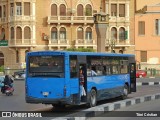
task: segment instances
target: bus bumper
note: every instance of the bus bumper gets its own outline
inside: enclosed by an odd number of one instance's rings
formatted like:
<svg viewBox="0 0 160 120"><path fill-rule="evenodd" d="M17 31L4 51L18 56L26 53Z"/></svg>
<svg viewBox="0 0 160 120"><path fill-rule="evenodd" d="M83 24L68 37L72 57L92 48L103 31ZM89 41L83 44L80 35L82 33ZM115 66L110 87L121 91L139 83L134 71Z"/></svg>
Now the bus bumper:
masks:
<svg viewBox="0 0 160 120"><path fill-rule="evenodd" d="M59 104L57 103L66 104L72 104L71 97L58 99L44 98L35 98L27 96L26 98L25 96L26 103L35 103L33 104L37 103L36 104L40 103L45 104Z"/></svg>

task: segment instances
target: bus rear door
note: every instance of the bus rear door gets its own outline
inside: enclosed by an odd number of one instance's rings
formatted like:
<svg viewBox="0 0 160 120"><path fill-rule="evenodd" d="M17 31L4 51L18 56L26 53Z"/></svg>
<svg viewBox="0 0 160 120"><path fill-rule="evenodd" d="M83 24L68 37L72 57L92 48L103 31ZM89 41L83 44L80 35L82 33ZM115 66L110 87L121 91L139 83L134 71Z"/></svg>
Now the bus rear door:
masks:
<svg viewBox="0 0 160 120"><path fill-rule="evenodd" d="M80 78L79 81L79 91L81 98L80 97L81 101L82 102L86 102L87 100L87 67L86 60L86 56L77 56L78 62L78 67L80 71L80 68L83 72L84 80L84 85L83 85L86 95L81 96L83 95L81 95L82 90L82 86L80 84Z"/></svg>
<svg viewBox="0 0 160 120"><path fill-rule="evenodd" d="M131 80L130 89L131 87L130 91L132 92L136 92L136 64L134 63L130 63L129 67L130 69L130 82Z"/></svg>

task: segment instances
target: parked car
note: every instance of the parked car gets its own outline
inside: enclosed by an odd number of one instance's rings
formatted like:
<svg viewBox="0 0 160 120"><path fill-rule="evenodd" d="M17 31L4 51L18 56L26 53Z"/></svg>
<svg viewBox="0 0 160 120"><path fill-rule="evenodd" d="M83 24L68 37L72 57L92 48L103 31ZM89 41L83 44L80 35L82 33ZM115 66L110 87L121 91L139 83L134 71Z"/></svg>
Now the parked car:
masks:
<svg viewBox="0 0 160 120"><path fill-rule="evenodd" d="M147 76L147 74L145 70L136 70L136 78L142 78Z"/></svg>
<svg viewBox="0 0 160 120"><path fill-rule="evenodd" d="M5 76L0 76L0 89L3 85L4 87L4 82L3 84Z"/></svg>
<svg viewBox="0 0 160 120"><path fill-rule="evenodd" d="M14 72L13 77L16 79L24 79L25 74L25 70L22 70Z"/></svg>

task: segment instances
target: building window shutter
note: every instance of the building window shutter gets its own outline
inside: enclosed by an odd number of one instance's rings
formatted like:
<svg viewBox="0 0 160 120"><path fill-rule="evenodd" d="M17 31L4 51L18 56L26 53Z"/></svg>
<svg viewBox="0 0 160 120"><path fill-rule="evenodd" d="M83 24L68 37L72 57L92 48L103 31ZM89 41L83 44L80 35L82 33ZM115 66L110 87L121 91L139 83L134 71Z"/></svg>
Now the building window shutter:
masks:
<svg viewBox="0 0 160 120"><path fill-rule="evenodd" d="M60 16L66 16L66 8L64 4L60 5Z"/></svg>
<svg viewBox="0 0 160 120"><path fill-rule="evenodd" d="M0 19L2 16L2 7L0 5Z"/></svg>
<svg viewBox="0 0 160 120"><path fill-rule="evenodd" d="M83 28L78 28L77 35L78 33L78 39L83 39Z"/></svg>
<svg viewBox="0 0 160 120"><path fill-rule="evenodd" d="M88 16L92 16L92 9L91 5L88 4L86 7L85 11L85 15Z"/></svg>
<svg viewBox="0 0 160 120"><path fill-rule="evenodd" d="M125 17L125 4L120 4L119 7L119 17Z"/></svg>
<svg viewBox="0 0 160 120"><path fill-rule="evenodd" d="M147 51L141 51L141 55L140 53L141 57L141 62L147 62Z"/></svg>
<svg viewBox="0 0 160 120"><path fill-rule="evenodd" d="M11 27L11 39L14 39L14 29L15 28Z"/></svg>
<svg viewBox="0 0 160 120"><path fill-rule="evenodd" d="M17 27L16 32L16 38L18 39L22 39L22 29L19 27Z"/></svg>
<svg viewBox="0 0 160 120"><path fill-rule="evenodd" d="M138 26L138 31L139 35L145 35L145 22L143 21L139 21Z"/></svg>
<svg viewBox="0 0 160 120"><path fill-rule="evenodd" d="M29 16L30 16L30 3L29 2L25 2L24 5L24 15Z"/></svg>
<svg viewBox="0 0 160 120"><path fill-rule="evenodd" d="M117 16L117 4L111 4L111 16Z"/></svg>
<svg viewBox="0 0 160 120"><path fill-rule="evenodd" d="M55 4L54 3L51 7L51 16L57 16L57 5Z"/></svg>
<svg viewBox="0 0 160 120"><path fill-rule="evenodd" d="M77 10L77 16L83 16L83 6L82 5L78 5Z"/></svg>
<svg viewBox="0 0 160 120"><path fill-rule="evenodd" d="M29 27L25 27L24 30L24 39L31 39L31 32Z"/></svg>

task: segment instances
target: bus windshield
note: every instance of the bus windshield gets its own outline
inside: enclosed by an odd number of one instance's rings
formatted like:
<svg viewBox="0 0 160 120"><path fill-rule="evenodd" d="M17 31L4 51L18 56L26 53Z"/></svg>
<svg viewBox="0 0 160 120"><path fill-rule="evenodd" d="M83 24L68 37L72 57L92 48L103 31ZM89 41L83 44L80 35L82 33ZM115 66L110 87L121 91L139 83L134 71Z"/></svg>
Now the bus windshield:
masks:
<svg viewBox="0 0 160 120"><path fill-rule="evenodd" d="M29 75L33 77L36 76L34 77L39 76L44 76L59 77L64 77L64 56L30 56L29 59Z"/></svg>

